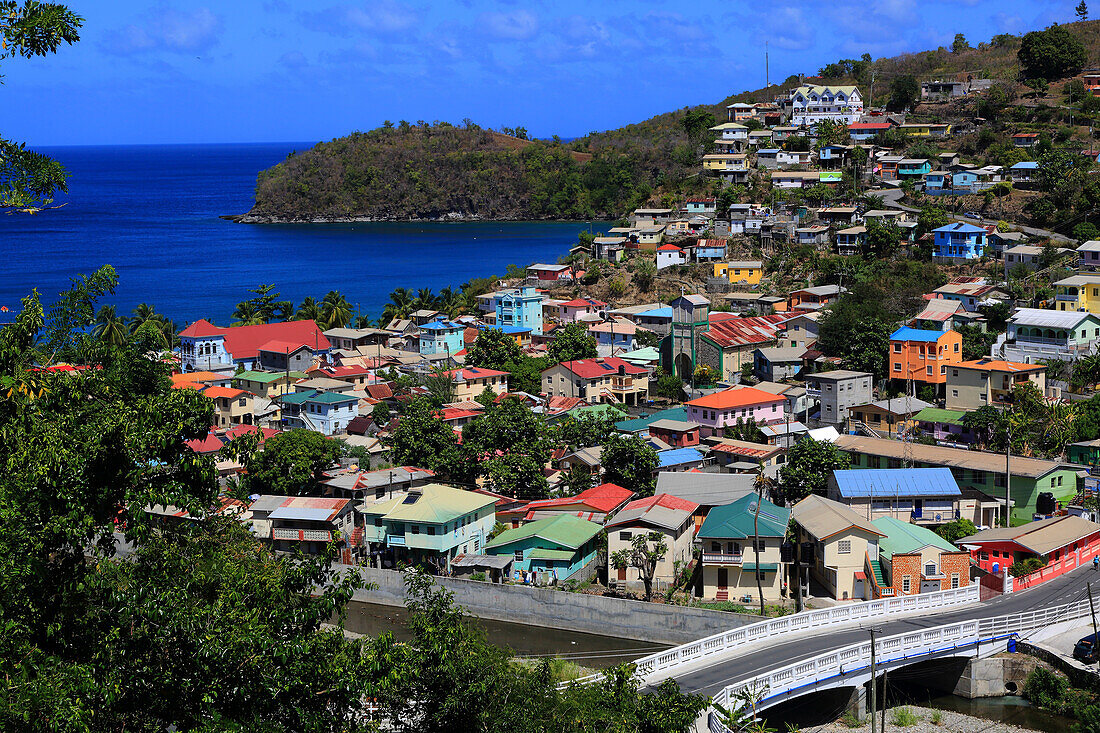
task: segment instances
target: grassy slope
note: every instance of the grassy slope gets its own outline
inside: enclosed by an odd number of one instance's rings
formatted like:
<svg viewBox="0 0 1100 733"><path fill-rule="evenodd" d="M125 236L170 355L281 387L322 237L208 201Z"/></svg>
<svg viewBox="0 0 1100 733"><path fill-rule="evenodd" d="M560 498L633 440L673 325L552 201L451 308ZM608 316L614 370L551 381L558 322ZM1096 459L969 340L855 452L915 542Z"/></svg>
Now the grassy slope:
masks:
<svg viewBox="0 0 1100 733"><path fill-rule="evenodd" d="M726 106L736 101L756 102L775 97L798 85L796 76L779 85L735 94L717 103L668 112L634 124L585 136L565 145L525 142L497 133L437 125L404 132L376 130L321 143L260 174L253 214L260 218L295 219L330 218L431 219L455 213L465 217L511 219L617 217L654 191L679 193L712 190L713 182L699 177L696 151L690 150L680 120L687 109L709 110L719 122L726 118ZM875 60L874 104L885 103L891 80L907 73L922 79L972 75L1009 81L1016 79L1019 37L1003 36L996 45L987 42L957 54L943 48ZM1091 65L1100 65L1100 21L1088 21L1067 26L1085 42ZM814 79L818 81L857 83L868 94L868 79Z"/></svg>

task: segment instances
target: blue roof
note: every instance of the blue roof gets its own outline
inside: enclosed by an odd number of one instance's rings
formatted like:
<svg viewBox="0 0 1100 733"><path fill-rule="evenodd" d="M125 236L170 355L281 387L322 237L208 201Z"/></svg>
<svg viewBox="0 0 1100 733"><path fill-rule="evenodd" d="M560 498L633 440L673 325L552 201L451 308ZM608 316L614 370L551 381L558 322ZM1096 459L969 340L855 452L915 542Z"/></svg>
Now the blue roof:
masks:
<svg viewBox="0 0 1100 733"><path fill-rule="evenodd" d="M703 458L702 454L694 448L679 448L658 452L657 454L659 461L658 468L686 463L694 461L701 461Z"/></svg>
<svg viewBox="0 0 1100 733"><path fill-rule="evenodd" d="M759 149L757 150L757 154L764 153L778 153L780 149L773 149L770 148L766 149Z"/></svg>
<svg viewBox="0 0 1100 733"><path fill-rule="evenodd" d="M684 407L676 407L659 411L642 417L625 420L616 423L615 427L619 432L630 433L646 430L650 424L662 419L681 420L686 421L688 418L688 410Z"/></svg>
<svg viewBox="0 0 1100 733"><path fill-rule="evenodd" d="M671 306L670 306L644 311L635 315L639 317L642 316L654 318L667 318L671 319L673 314L673 310Z"/></svg>
<svg viewBox="0 0 1100 733"><path fill-rule="evenodd" d="M885 498L902 497L961 496L961 492L949 468L945 467L930 468L866 469L838 470L833 473L841 497L846 498L864 497Z"/></svg>
<svg viewBox="0 0 1100 733"><path fill-rule="evenodd" d="M908 341L935 342L947 332L934 330L918 329L906 326L900 328L891 334L889 338L892 341Z"/></svg>
<svg viewBox="0 0 1100 733"><path fill-rule="evenodd" d="M1010 169L1038 169L1038 163L1033 161L1023 161L1018 163L1011 166Z"/></svg>
<svg viewBox="0 0 1100 733"><path fill-rule="evenodd" d="M974 225L962 222L956 222L951 224L940 227L933 230L935 232L958 233L985 233L986 229Z"/></svg>
<svg viewBox="0 0 1100 733"><path fill-rule="evenodd" d="M422 325L420 329L427 330L450 330L463 328L465 327L461 324L446 320L435 320Z"/></svg>
<svg viewBox="0 0 1100 733"><path fill-rule="evenodd" d="M479 329L484 330L496 329L500 330L504 333L510 335L524 333L530 333L533 329L526 327L507 325L502 325L500 326L479 326Z"/></svg>

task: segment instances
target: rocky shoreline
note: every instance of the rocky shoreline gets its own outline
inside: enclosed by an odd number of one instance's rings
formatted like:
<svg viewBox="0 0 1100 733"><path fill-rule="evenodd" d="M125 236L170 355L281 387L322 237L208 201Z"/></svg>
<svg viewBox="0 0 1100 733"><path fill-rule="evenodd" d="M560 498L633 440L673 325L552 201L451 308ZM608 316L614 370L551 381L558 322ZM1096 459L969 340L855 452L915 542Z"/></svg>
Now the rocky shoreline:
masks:
<svg viewBox="0 0 1100 733"><path fill-rule="evenodd" d="M910 733L1038 733L1033 729L968 715L952 711L935 709L912 705L900 706L908 708L918 719L910 725L900 726L892 722L894 707L888 710L886 716L886 731L906 731ZM841 721L819 726L801 728L802 733L863 733L871 731L869 717L860 726L850 727ZM932 722L933 714L937 714L938 723Z"/></svg>
<svg viewBox="0 0 1100 733"><path fill-rule="evenodd" d="M571 222L584 223L578 220L531 217L507 218L494 218L459 212L451 212L442 216L425 218L383 217L358 216L352 217L309 217L293 218L254 214L250 212L243 214L231 214L219 215L219 219L244 224L321 224L344 223L460 223L483 222Z"/></svg>

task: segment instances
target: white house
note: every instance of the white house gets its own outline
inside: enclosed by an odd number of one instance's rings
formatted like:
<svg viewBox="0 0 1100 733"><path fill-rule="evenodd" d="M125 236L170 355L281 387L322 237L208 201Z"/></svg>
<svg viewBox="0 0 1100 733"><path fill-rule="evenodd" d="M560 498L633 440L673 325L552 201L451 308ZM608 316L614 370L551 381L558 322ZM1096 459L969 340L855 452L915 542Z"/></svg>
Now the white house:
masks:
<svg viewBox="0 0 1100 733"><path fill-rule="evenodd" d="M848 125L860 120L864 109L862 97L858 89L854 86L803 85L793 90L790 94L792 111L791 124L795 126L811 126L823 120L829 120Z"/></svg>
<svg viewBox="0 0 1100 733"><path fill-rule="evenodd" d="M668 244L660 245L656 250L656 269L660 270L675 265L687 264L687 255L685 251L676 245Z"/></svg>

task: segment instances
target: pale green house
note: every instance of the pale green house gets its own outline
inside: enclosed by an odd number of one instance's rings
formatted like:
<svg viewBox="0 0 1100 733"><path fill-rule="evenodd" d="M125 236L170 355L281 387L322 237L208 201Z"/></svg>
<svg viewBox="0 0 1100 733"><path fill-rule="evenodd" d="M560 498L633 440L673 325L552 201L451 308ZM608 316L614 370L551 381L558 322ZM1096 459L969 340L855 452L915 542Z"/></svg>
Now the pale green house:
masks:
<svg viewBox="0 0 1100 733"><path fill-rule="evenodd" d="M410 488L408 492L378 503L368 501L359 506L363 530L362 540L372 560L379 559L383 567L393 567L402 562L414 564L425 563L440 568L448 567L457 555L482 553L495 523L494 497L438 484L428 484Z"/></svg>
<svg viewBox="0 0 1100 733"><path fill-rule="evenodd" d="M602 526L574 515L563 514L554 517L536 520L506 531L494 538L486 547L486 554L513 556L513 570L530 571L552 575L560 581L567 579L594 560L599 548L598 536L602 530Z"/></svg>

